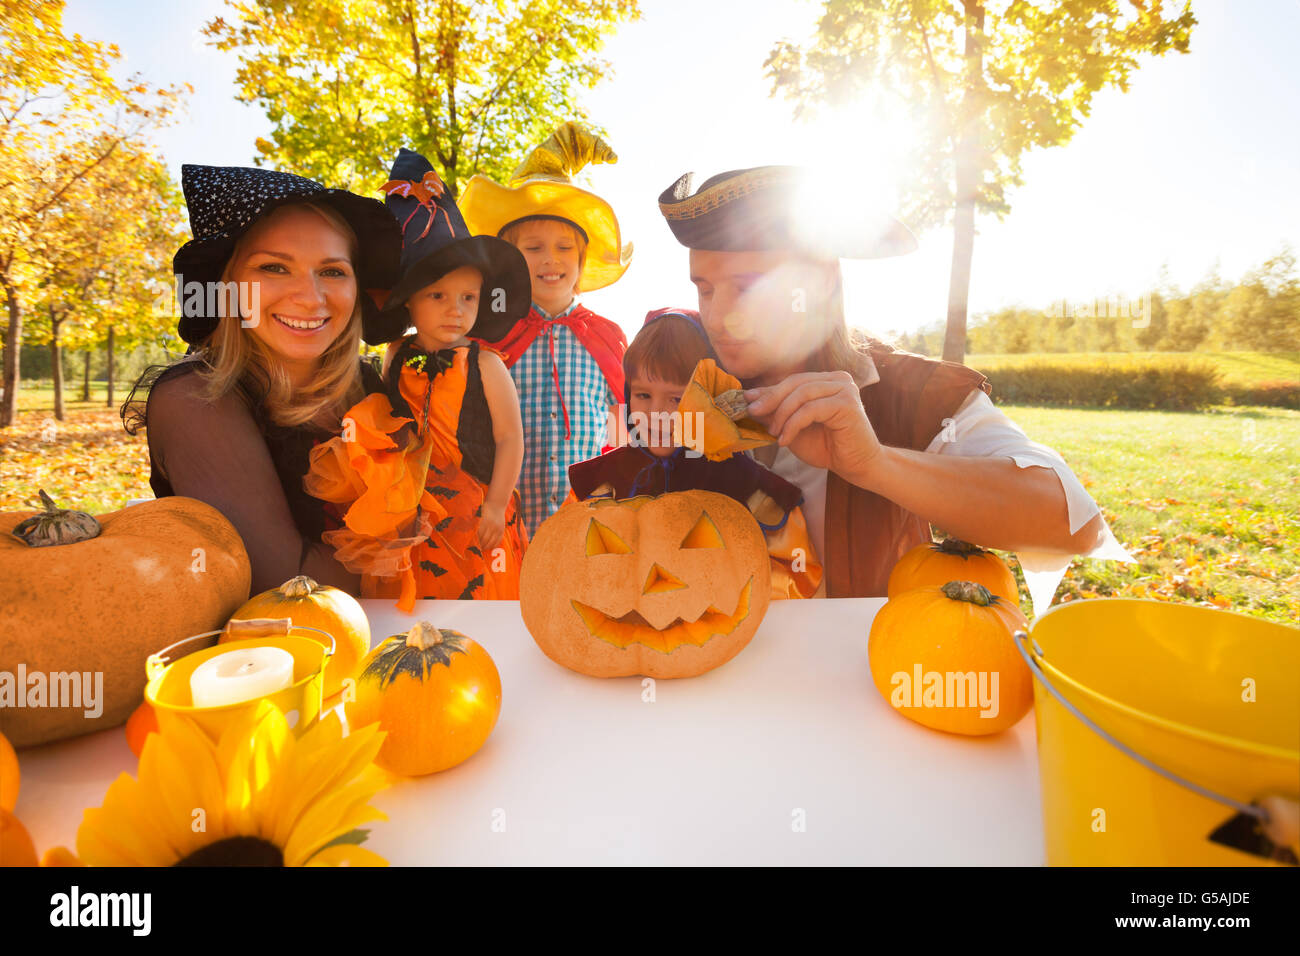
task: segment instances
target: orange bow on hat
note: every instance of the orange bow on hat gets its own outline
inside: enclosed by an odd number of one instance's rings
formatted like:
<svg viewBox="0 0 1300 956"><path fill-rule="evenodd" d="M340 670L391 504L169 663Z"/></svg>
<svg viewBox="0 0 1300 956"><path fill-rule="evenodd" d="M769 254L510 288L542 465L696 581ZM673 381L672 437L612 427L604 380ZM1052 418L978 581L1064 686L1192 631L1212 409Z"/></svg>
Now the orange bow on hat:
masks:
<svg viewBox="0 0 1300 956"><path fill-rule="evenodd" d="M429 169L420 181L404 180L390 180L381 188L385 195L398 194L407 198L413 198L424 208L429 212L429 221L419 238L425 238L437 212L441 211L453 236L456 230L446 212L436 204L436 200L443 197L446 192L445 184L433 169ZM417 210L413 210L402 224L403 231Z"/></svg>

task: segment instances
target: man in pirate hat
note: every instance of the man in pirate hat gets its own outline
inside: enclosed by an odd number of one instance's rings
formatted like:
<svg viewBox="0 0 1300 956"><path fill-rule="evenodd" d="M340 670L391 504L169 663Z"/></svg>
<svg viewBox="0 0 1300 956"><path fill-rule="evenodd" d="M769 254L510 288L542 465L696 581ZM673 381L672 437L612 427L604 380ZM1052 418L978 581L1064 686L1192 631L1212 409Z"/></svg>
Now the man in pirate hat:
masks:
<svg viewBox="0 0 1300 956"><path fill-rule="evenodd" d="M875 339L855 340L845 320L839 258L879 258L911 252L917 243L904 224L872 207L864 193L838 189L832 203L818 199L818 184L798 167L770 166L722 172L692 191L692 174L683 175L659 196L660 210L677 240L690 249L690 275L698 291L701 318L722 367L741 380L750 411L778 441L748 453L802 489L809 530L826 572L819 596L884 596L891 568L906 551L931 539L931 522L956 537L988 547L1017 551L1033 598L1046 606L1074 554L1131 560L1107 528L1099 508L1057 453L1032 441L991 404L987 379L971 368L893 349Z"/></svg>
<svg viewBox="0 0 1300 956"><path fill-rule="evenodd" d="M505 337L488 341L504 355L519 394L525 439L525 455L519 485L529 534L564 502L569 490L568 465L600 455L611 416L625 391L621 360L628 344L620 326L579 304L576 293L602 288L620 279L631 260L631 244L623 244L615 212L603 198L572 183L572 177L589 163L616 162L617 156L602 140L577 124L565 123L517 168L508 187L479 175L470 180L460 202L468 226L475 234L498 236L519 247L528 263L532 284L532 309Z"/></svg>

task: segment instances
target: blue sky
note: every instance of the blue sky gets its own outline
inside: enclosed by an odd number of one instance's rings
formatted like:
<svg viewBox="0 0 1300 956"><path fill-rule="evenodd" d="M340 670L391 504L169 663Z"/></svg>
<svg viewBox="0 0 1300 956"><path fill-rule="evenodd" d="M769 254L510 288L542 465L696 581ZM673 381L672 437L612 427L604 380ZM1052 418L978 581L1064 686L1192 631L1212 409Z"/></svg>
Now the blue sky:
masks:
<svg viewBox="0 0 1300 956"><path fill-rule="evenodd" d="M1143 62L1126 94L1106 90L1094 100L1092 115L1069 145L1025 157L1025 185L1013 195L1008 219L979 221L971 294L973 313L1016 303L1035 306L1112 294L1137 296L1155 283L1163 264L1175 284L1189 288L1216 265L1232 279L1289 243L1300 252L1300 125L1296 121L1300 76L1294 42L1300 34L1300 0L1196 0L1192 53ZM663 305L694 305L684 249L676 245L656 209L657 195L681 173L693 169L700 179L723 169L783 162L809 163L833 155L835 180L847 191L889 177L873 174L874 162L887 170L890 132L842 122L808 129L793 126L789 104L771 99L761 64L776 39L810 36L821 4L804 0L737 4L643 0L643 21L623 27L606 48L616 76L585 99L594 117L605 126L621 162L592 170L590 183L616 206L626 237L637 245L633 265L619 284L584 297L587 304L635 332L646 310ZM251 165L254 138L270 128L261 111L234 101L235 57L204 46L197 30L225 7L222 1L69 0L66 28L120 45L127 67L158 83L188 82L196 88L183 121L157 138L163 154L177 176L182 162ZM952 232L942 228L922 234L919 252L899 259L845 264L851 320L869 329L912 329L945 316Z"/></svg>

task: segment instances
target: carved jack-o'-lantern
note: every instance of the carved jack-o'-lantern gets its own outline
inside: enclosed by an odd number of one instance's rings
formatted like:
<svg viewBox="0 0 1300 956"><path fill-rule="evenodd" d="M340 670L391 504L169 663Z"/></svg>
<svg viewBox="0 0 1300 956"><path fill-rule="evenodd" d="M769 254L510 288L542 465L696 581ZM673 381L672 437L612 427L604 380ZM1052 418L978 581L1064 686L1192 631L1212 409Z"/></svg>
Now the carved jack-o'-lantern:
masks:
<svg viewBox="0 0 1300 956"><path fill-rule="evenodd" d="M637 675L668 678L694 676L723 664L746 646L760 624L770 599L770 566L765 540L755 519L743 505L717 492L691 490L625 499L597 498L565 505L540 525L526 552L521 569L520 598L523 621L543 652L560 664L582 673L602 677Z"/></svg>

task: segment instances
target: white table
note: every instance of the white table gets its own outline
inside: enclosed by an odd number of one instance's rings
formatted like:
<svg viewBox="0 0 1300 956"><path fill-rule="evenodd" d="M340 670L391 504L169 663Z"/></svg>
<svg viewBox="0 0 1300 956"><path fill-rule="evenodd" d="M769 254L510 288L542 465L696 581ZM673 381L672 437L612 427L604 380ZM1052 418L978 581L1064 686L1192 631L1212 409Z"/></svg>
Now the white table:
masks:
<svg viewBox="0 0 1300 956"><path fill-rule="evenodd" d="M961 738L928 730L892 712L872 683L866 659L866 632L883 599L774 601L750 646L722 668L692 679L655 681L651 703L641 678L597 679L570 672L543 656L523 627L516 601L421 601L410 618L385 601L364 601L376 642L420 619L464 632L488 649L502 674L503 702L500 720L484 748L461 766L429 777L400 781L374 799L390 820L373 824L367 845L396 865L569 864L953 864L1038 865L1044 862L1034 725L1029 715L1010 731L990 738ZM111 779L136 767L120 727L89 736L20 752L23 781L17 812L40 851L59 844L73 847L83 808L99 805Z"/></svg>

